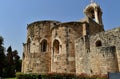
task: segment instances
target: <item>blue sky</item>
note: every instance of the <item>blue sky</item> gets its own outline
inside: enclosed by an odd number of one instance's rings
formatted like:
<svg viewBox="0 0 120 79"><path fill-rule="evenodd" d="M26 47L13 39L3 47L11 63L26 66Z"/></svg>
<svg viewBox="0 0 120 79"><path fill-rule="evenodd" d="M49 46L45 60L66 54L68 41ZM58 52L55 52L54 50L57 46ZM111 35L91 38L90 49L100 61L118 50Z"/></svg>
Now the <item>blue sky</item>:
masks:
<svg viewBox="0 0 120 79"><path fill-rule="evenodd" d="M7 48L11 45L13 49L14 50L18 50L20 56L22 56L23 49L22 44L22 43L26 42L26 40L27 28L26 30L27 24L28 24L35 21L46 20L55 20L63 22L73 21L77 21L85 17L84 16L83 10L90 2L90 0L0 0L0 36L3 36L4 40L4 47ZM106 30L114 28L120 26L120 8L119 10L120 4L119 6L120 0L95 0L95 2L99 4L101 6L103 13L103 21L105 29Z"/></svg>

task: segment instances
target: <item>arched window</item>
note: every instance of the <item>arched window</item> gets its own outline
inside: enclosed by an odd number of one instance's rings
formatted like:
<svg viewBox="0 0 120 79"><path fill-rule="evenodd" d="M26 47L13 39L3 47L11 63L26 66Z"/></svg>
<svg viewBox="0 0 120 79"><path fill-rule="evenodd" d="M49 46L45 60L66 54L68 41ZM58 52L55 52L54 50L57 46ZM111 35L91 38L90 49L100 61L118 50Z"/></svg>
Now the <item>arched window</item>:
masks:
<svg viewBox="0 0 120 79"><path fill-rule="evenodd" d="M53 45L53 52L57 54L59 54L59 48L60 44L58 40L54 40Z"/></svg>
<svg viewBox="0 0 120 79"><path fill-rule="evenodd" d="M96 42L96 47L98 47L102 46L102 42L99 40L97 41Z"/></svg>
<svg viewBox="0 0 120 79"><path fill-rule="evenodd" d="M42 40L41 45L41 52L46 52L47 50L47 41L46 40Z"/></svg>
<svg viewBox="0 0 120 79"><path fill-rule="evenodd" d="M30 52L30 45L31 43L30 38L28 38L27 43L27 50L29 54Z"/></svg>

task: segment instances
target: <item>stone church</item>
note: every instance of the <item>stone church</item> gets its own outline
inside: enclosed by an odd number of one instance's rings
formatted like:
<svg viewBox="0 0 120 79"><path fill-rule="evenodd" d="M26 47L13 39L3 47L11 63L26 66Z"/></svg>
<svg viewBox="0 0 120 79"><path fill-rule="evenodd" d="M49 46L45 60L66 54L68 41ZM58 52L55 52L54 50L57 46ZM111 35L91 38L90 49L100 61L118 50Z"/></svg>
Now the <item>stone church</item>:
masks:
<svg viewBox="0 0 120 79"><path fill-rule="evenodd" d="M41 21L37 21L27 25L27 32L26 43L23 44L24 51L23 52L22 72L27 73L46 73L50 72L63 73L74 73L78 74L85 73L90 75L99 74L106 74L109 72L119 72L120 70L120 29L119 27L111 30L106 31L104 30L104 26L102 22L102 10L100 6L94 2L91 3L85 7L84 12L86 16L84 17L86 18L79 20L81 21L67 22L63 22L48 20Z"/></svg>

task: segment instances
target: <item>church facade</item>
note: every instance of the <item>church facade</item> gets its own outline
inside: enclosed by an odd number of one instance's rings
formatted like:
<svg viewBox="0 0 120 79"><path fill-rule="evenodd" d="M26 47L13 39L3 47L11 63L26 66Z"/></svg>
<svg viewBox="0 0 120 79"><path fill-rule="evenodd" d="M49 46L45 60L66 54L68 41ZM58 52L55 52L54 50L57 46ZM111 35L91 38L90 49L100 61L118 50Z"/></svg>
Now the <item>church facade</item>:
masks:
<svg viewBox="0 0 120 79"><path fill-rule="evenodd" d="M99 5L93 2L94 3L89 4L84 10L85 16L86 14L85 18L80 20L81 21L67 22L63 23L63 22L48 20L34 22L30 24L28 24L27 29L27 36L26 43L23 44L24 51L23 54L22 68L22 72L27 73L46 73L50 72L63 73L74 73L79 74L83 73L91 75L98 74L106 74L109 72L119 72L120 70L120 28L116 28L108 31L104 31L104 26L102 22L102 11Z"/></svg>

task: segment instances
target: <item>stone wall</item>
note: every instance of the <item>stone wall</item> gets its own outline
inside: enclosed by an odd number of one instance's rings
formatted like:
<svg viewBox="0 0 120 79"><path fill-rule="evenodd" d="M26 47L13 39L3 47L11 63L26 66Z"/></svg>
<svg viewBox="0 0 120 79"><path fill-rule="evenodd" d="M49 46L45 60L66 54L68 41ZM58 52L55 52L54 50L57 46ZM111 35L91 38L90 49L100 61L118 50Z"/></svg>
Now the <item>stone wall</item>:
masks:
<svg viewBox="0 0 120 79"><path fill-rule="evenodd" d="M111 46L107 47L98 47L94 50L91 50L90 55L90 62L89 62L90 64L89 68L90 66L90 74L107 74L109 72L114 72L118 71L118 67L116 54L116 50L115 46Z"/></svg>
<svg viewBox="0 0 120 79"><path fill-rule="evenodd" d="M88 31L89 29L88 33L89 35L96 34L100 32L104 31L104 29L103 25L100 25L97 23L92 19L88 18L88 22L89 26Z"/></svg>
<svg viewBox="0 0 120 79"><path fill-rule="evenodd" d="M83 32L83 23L77 22L70 22L66 23L62 23L58 25L59 26L53 28L52 31L52 43L51 47L52 47L51 55L52 53L51 57L52 61L51 59L52 63L51 64L52 72L75 72L75 53L74 44L74 40L81 36L82 36ZM57 40L58 40L60 45L59 46L59 53L56 53L56 51L54 51L54 41Z"/></svg>
<svg viewBox="0 0 120 79"><path fill-rule="evenodd" d="M28 25L27 30L28 30L27 35L27 40L25 44L23 45L24 47L24 51L23 56L24 54L23 58L22 69L23 72L41 73L44 73L52 71L51 70L51 29L58 23L60 22L54 21L37 21L39 22L35 22Z"/></svg>
<svg viewBox="0 0 120 79"><path fill-rule="evenodd" d="M99 33L101 34L96 34L95 36L91 36L90 39L91 39L90 42L92 46L93 47L94 47L97 40L100 40L102 44L102 46L108 46L106 47L111 46L115 46L116 48L116 52L118 64L119 69L117 70L120 70L120 62L119 64L120 58L120 45L119 47L120 43L120 40L119 42L120 38L120 27L104 32ZM92 51L92 48L91 49Z"/></svg>
<svg viewBox="0 0 120 79"><path fill-rule="evenodd" d="M40 21L29 24L27 28L28 32L27 33L27 38L26 43L22 46L24 46L23 60L22 69L23 72L42 73L51 72L67 72L65 73L74 72L86 72L91 69L86 65L88 65L89 65L91 61L89 60L90 58L90 56L88 56L88 52L89 52L91 48L90 49L91 45L90 42L94 40L89 40L89 37L87 36L103 31L103 27L102 27L96 23L92 20L88 18L86 21L82 22L71 22L61 23L57 21ZM83 60L79 59L78 55L79 56L80 56L78 52L82 52ZM74 41L79 38L80 36L81 38L75 43ZM79 64L79 68L78 65L78 61L79 63L83 62L83 64ZM77 51L76 53L74 52ZM92 68L91 71L92 73ZM79 46L76 46L77 45ZM90 74L90 71L89 72Z"/></svg>
<svg viewBox="0 0 120 79"><path fill-rule="evenodd" d="M120 28L115 28L117 29L108 30L110 31L103 32L89 36L82 37L76 40L75 43L76 41L75 47L76 53L75 51L76 67L76 73L80 73L95 74L107 74L109 72L115 72L119 71L120 65L119 60L120 62L120 45L119 47L120 41L119 42L120 38L120 35L119 37L120 32ZM88 37L87 39L85 38ZM86 47L87 44L87 49Z"/></svg>
<svg viewBox="0 0 120 79"><path fill-rule="evenodd" d="M76 22L67 22L63 23L56 21L39 21L28 24L27 29L27 36L26 43L22 45L24 46L22 66L22 72L29 73L39 73L56 72L69 73L71 72L93 74L106 74L107 72L114 71L120 71L120 45L119 47L120 41L120 28L115 29L105 32L104 31L104 27L102 23L102 11L100 7L100 6L95 3L91 3L91 4L87 6L84 10L86 17L80 21Z"/></svg>

